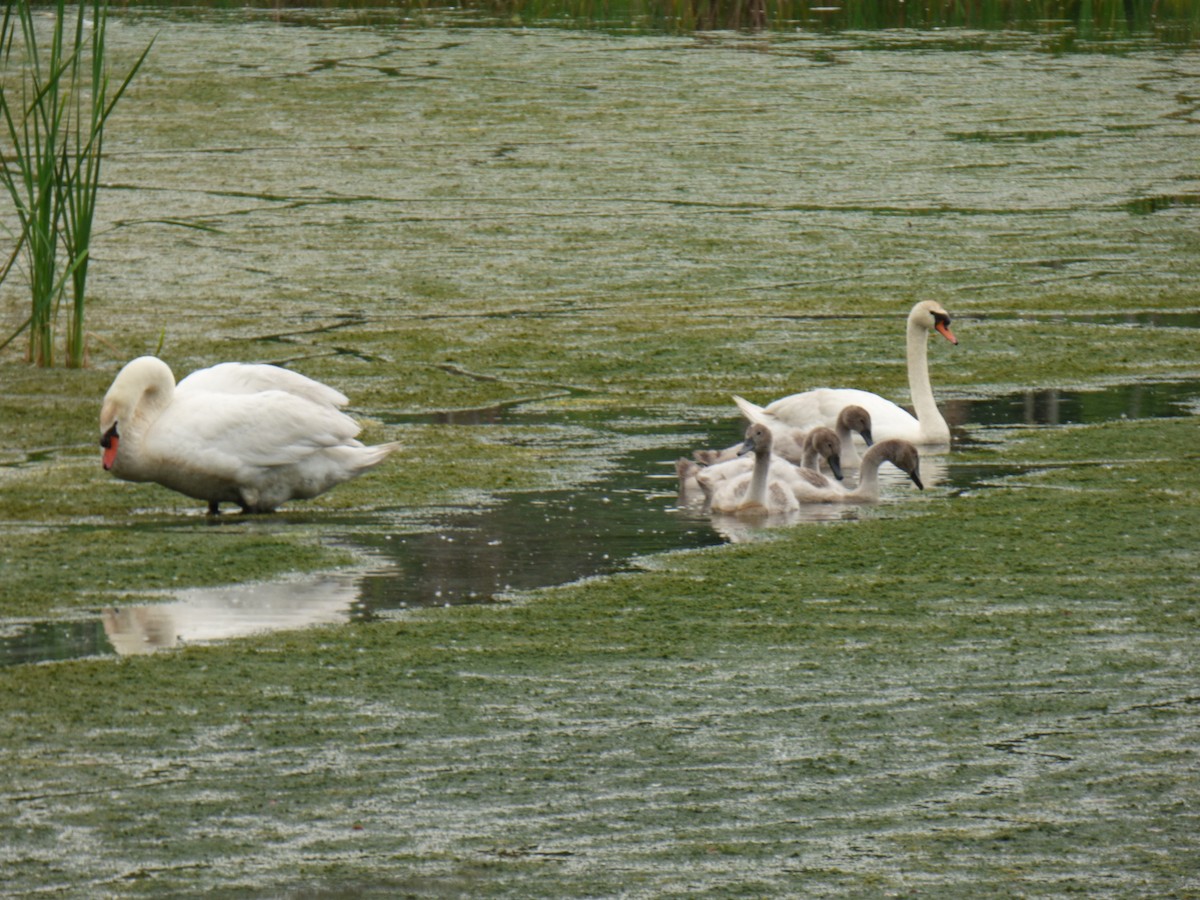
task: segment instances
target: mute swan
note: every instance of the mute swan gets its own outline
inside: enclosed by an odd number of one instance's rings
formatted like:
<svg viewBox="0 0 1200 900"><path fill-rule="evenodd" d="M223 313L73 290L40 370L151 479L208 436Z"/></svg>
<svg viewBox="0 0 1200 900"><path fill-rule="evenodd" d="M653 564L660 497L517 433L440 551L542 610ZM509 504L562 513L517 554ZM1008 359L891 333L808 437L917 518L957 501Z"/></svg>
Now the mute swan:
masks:
<svg viewBox="0 0 1200 900"><path fill-rule="evenodd" d="M677 499L677 505L681 507L687 506L701 497L701 489L697 481L697 475L702 469L701 464L681 456L676 460L675 469L679 484Z"/></svg>
<svg viewBox="0 0 1200 900"><path fill-rule="evenodd" d="M868 448L873 445L874 439L870 413L861 406L852 404L843 408L835 422L834 429L840 444L840 456L843 465L856 466L861 462L853 437L854 433L860 434Z"/></svg>
<svg viewBox="0 0 1200 900"><path fill-rule="evenodd" d="M706 491L712 490L710 509L716 513L764 515L795 512L800 508L791 483L799 470L784 461L779 460L780 466L772 463L778 459L771 450L773 438L771 429L764 425L756 423L748 427L742 453L754 452L752 470L723 480L714 486L706 485L705 471L697 475L697 480Z"/></svg>
<svg viewBox="0 0 1200 900"><path fill-rule="evenodd" d="M750 473L755 466L755 456L747 455L749 448L744 440L733 449L737 456L705 467L683 457L676 462L676 469L680 482L680 497L692 495L696 489L704 492L706 504L710 504L717 489L724 483ZM841 444L835 432L828 428L820 427L809 432L799 455L802 465L818 471L823 461L838 480L843 477L840 461ZM772 453L770 461L771 479L790 483L796 479L796 464L774 453L774 432L772 432Z"/></svg>
<svg viewBox="0 0 1200 900"><path fill-rule="evenodd" d="M859 484L852 490L848 490L843 486L821 474L808 469L798 471L801 479L792 486L796 498L802 503L864 503L877 502L879 498L878 469L884 461L892 463L906 473L919 489L923 489L919 471L919 453L916 447L910 442L899 439L889 439L874 444L864 455L861 463Z"/></svg>
<svg viewBox="0 0 1200 900"><path fill-rule="evenodd" d="M808 432L803 445L799 467L820 472L820 462L825 461L836 479L842 480L841 454L843 443L837 432L822 425Z"/></svg>
<svg viewBox="0 0 1200 900"><path fill-rule="evenodd" d="M811 433L785 424L761 408L734 394L733 398L747 420L767 425L773 430L774 452L797 465L805 465L803 455L806 440ZM863 407L856 405L847 405L838 414L833 428L840 445L840 461L843 465L858 466L860 457L853 439L854 432L860 434L868 447L874 442L870 414ZM724 451L695 451L694 456L700 463L708 460L712 462L735 457L740 445Z"/></svg>
<svg viewBox="0 0 1200 900"><path fill-rule="evenodd" d="M894 403L876 394L861 390L821 388L791 395L772 402L765 409L743 401L738 402L745 412L749 408L757 417L755 422L771 416L784 426L809 427L819 424L831 425L843 408L852 404L865 408L870 414L873 434L876 439L900 438L916 444L945 445L950 442L950 430L936 404L929 379L927 353L928 333L934 329L953 344L958 343L950 328L950 317L940 304L932 300L915 303L907 319L907 365L911 399L916 413L915 417Z"/></svg>
<svg viewBox="0 0 1200 900"><path fill-rule="evenodd" d="M220 502L238 503L244 512L269 512L291 498L312 498L382 462L399 445L392 443L368 447L355 439L360 429L355 421L337 408L349 402L339 391L277 366L226 363L192 373L177 384L169 367L156 357L144 356L131 361L119 372L105 396L100 415L102 466L123 481L154 482L209 504L209 514L217 514Z"/></svg>

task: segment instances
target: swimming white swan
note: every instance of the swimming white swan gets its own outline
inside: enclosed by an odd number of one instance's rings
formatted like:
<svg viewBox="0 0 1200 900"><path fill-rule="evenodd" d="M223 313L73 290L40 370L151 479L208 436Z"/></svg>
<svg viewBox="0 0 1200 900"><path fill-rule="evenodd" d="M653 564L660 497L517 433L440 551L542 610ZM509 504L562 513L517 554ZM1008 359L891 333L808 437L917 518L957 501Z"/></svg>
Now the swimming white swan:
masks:
<svg viewBox="0 0 1200 900"><path fill-rule="evenodd" d="M935 301L922 301L913 306L907 320L907 363L911 400L916 413L915 417L894 403L876 394L861 390L820 388L781 398L762 408L736 398L745 413L749 407L761 422L764 416L772 417L783 426L807 428L819 424L831 426L842 409L849 405L859 405L870 413L872 430L875 440L898 438L925 445L947 445L950 440L949 428L938 408L932 391L928 370L927 347L929 331L935 330L953 344L958 343L950 328L950 315Z"/></svg>
<svg viewBox="0 0 1200 900"><path fill-rule="evenodd" d="M771 429L764 425L756 423L748 427L742 453L754 452L752 470L722 480L715 484L707 483L708 470L703 471L696 476L701 486L711 497L709 505L713 512L758 515L765 515L794 512L800 509L792 485L799 469L773 455L771 450L773 438Z"/></svg>
<svg viewBox="0 0 1200 900"><path fill-rule="evenodd" d="M919 468L919 453L916 447L910 442L899 439L890 439L875 443L863 456L858 486L851 490L822 474L809 469L799 470L800 480L792 485L795 496L802 503L870 503L879 501L878 471L883 462L891 462L907 474L919 489L923 489Z"/></svg>
<svg viewBox="0 0 1200 900"><path fill-rule="evenodd" d="M696 477L703 468L699 463L681 456L675 463L675 469L678 482L677 506L686 507L698 501L703 494Z"/></svg>
<svg viewBox="0 0 1200 900"><path fill-rule="evenodd" d="M698 498L698 492L703 493L706 506L710 505L715 492L722 483L750 473L755 465L755 457L748 454L748 444L744 441L732 448L733 457L705 466L683 457L676 461L676 471L679 482L679 504L686 505ZM840 461L841 441L833 430L819 426L805 436L804 445L797 454L800 465L819 471L823 462L839 481L843 476ZM797 464L774 453L774 432L772 432L771 478L789 483L794 480ZM698 458L706 453L719 458L727 451L695 451Z"/></svg>
<svg viewBox="0 0 1200 900"><path fill-rule="evenodd" d="M734 394L733 399L748 420L766 425L772 429L774 441L774 452L797 465L805 465L803 457L805 444L811 432L785 424L762 408ZM845 407L838 413L833 429L840 444L840 463L847 466L857 466L861 460L853 438L854 433L860 434L868 448L873 442L871 415L861 406L852 404ZM733 458L740 446L723 451L696 451L694 455L698 461L705 462L704 453L710 461Z"/></svg>
<svg viewBox="0 0 1200 900"><path fill-rule="evenodd" d="M867 447L873 446L874 439L870 413L861 406L852 404L845 407L839 414L833 427L839 441L841 462L845 466L858 466L860 458L853 436L856 432L862 437Z"/></svg>
<svg viewBox="0 0 1200 900"><path fill-rule="evenodd" d="M275 366L226 363L192 373L177 384L169 367L156 357L144 356L131 361L119 372L105 396L100 415L102 466L123 481L154 482L209 504L210 515L218 512L220 502L238 503L244 512L270 512L289 499L314 497L382 462L399 444L391 443L367 447L356 439L360 426L338 408L349 402L341 392L299 374Z"/></svg>
<svg viewBox="0 0 1200 900"><path fill-rule="evenodd" d="M844 445L836 430L820 426L809 431L802 447L798 467L820 472L821 462L826 463L836 479L842 480L841 452Z"/></svg>

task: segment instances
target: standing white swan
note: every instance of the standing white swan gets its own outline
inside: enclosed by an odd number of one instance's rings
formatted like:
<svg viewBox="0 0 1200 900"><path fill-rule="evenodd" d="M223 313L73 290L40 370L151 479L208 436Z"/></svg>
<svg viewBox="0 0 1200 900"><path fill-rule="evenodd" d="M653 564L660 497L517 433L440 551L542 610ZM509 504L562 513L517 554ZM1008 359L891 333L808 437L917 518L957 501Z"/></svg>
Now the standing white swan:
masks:
<svg viewBox="0 0 1200 900"><path fill-rule="evenodd" d="M905 472L919 489L923 489L919 468L919 453L916 447L910 442L899 439L890 439L875 443L864 455L861 463L859 483L854 489L848 490L841 484L811 469L797 470L801 478L793 487L794 494L800 503L873 503L879 500L878 470L883 462L890 462Z"/></svg>
<svg viewBox="0 0 1200 900"><path fill-rule="evenodd" d="M244 512L270 512L291 498L309 499L381 463L399 444L391 443L367 447L356 439L360 426L338 408L349 402L341 392L308 378L277 366L225 363L193 373L176 384L170 368L156 357L144 356L131 361L119 372L105 396L99 418L103 467L122 480L155 483L208 503L210 515L218 513L220 502L238 503Z"/></svg>
<svg viewBox="0 0 1200 900"><path fill-rule="evenodd" d="M958 343L950 328L950 316L937 301L923 301L914 305L907 319L907 364L911 400L916 413L915 417L894 403L876 394L861 390L820 388L781 398L762 408L735 397L744 412L754 412L756 421L772 419L785 426L807 428L816 425L832 426L843 407L857 404L868 411L875 440L898 438L922 445L948 445L951 431L936 404L929 379L927 349L929 331L935 330L953 344Z"/></svg>

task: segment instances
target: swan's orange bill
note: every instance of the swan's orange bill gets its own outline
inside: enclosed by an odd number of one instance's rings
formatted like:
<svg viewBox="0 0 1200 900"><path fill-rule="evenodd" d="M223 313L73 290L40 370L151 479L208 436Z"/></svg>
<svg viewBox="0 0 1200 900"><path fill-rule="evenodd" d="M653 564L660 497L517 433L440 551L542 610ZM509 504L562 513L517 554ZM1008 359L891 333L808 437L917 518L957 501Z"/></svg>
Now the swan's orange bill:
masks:
<svg viewBox="0 0 1200 900"><path fill-rule="evenodd" d="M940 320L935 323L935 330L956 346L958 342L957 339L951 331L948 324Z"/></svg>
<svg viewBox="0 0 1200 900"><path fill-rule="evenodd" d="M102 461L104 470L110 470L114 463L118 448L119 438L115 435L110 438L109 445L103 448Z"/></svg>

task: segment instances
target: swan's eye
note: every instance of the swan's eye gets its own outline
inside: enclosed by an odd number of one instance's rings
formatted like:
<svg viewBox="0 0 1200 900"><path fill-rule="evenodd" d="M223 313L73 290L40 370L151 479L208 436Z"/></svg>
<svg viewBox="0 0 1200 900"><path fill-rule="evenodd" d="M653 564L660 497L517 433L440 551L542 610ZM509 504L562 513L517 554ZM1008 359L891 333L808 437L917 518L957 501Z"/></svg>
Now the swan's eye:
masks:
<svg viewBox="0 0 1200 900"><path fill-rule="evenodd" d="M935 313L933 315L935 323L948 327L951 323L951 319L949 315L944 313Z"/></svg>
<svg viewBox="0 0 1200 900"><path fill-rule="evenodd" d="M119 438L116 422L112 427L105 432L100 441L100 446L105 449L110 449L113 439Z"/></svg>

